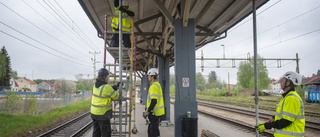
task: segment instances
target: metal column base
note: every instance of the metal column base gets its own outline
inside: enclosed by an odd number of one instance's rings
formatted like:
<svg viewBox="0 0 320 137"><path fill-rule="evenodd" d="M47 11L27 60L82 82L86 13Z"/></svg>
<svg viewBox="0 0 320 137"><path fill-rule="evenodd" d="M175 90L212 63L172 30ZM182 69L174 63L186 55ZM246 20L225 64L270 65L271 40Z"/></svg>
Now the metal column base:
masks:
<svg viewBox="0 0 320 137"><path fill-rule="evenodd" d="M164 120L160 122L160 126L163 127L167 127L171 125L172 125L169 120Z"/></svg>

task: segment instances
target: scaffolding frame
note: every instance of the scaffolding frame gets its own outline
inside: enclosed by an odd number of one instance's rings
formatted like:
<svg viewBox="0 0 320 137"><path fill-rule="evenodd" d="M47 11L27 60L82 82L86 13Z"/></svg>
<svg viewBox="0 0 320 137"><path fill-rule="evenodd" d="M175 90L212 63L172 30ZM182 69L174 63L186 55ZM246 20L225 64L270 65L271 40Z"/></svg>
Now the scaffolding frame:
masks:
<svg viewBox="0 0 320 137"><path fill-rule="evenodd" d="M114 107L113 114L114 122L110 124L112 124L112 136L118 136L120 137L128 135L130 137L132 132L134 134L138 132L135 122L136 122L136 93L136 87L135 89L136 81L136 39L134 35L134 20L135 19L131 18L131 32L125 32L125 34L131 34L131 49L122 49L122 40L123 36L122 27L122 13L120 10L119 16L119 20L121 20L119 23L119 32L111 32L113 33L119 33L119 47L107 47L107 33L111 33L107 32L108 20L111 17L117 17L113 15L105 15L105 21L104 44L104 68L107 66L114 66L114 75L108 77L114 77L114 82L116 82L116 77L119 77L119 82L123 83L123 74L122 70L126 67L125 76L126 79L129 71L129 79L125 82L126 84L125 92L122 92L123 89L121 85L119 88L118 108L116 108L117 104L114 100ZM106 50L115 58L114 64L106 64ZM119 66L119 75L117 75L116 66ZM119 127L119 132L117 132L116 125L120 126ZM132 121L132 110L134 115L134 119ZM123 53L123 51L131 55L127 56L126 57L126 53ZM132 129L131 123L134 122L134 125ZM117 124L115 118L118 118L118 122ZM122 123L123 117L125 122L126 123ZM121 104L125 101L125 105ZM123 125L125 128L123 132ZM129 124L128 129L126 128ZM132 79L134 75L134 80ZM128 71L129 66L130 70ZM118 60L118 64L116 64L117 62ZM119 109L119 111L115 110Z"/></svg>

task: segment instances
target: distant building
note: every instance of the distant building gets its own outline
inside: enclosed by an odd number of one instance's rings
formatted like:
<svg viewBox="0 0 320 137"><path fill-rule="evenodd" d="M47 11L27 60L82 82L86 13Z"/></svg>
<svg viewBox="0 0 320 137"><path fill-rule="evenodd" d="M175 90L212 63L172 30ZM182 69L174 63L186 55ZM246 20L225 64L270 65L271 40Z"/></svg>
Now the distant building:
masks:
<svg viewBox="0 0 320 137"><path fill-rule="evenodd" d="M24 77L25 78L23 78L16 80L16 81L19 86L19 91L27 91L27 89L28 89L32 90L29 92L36 92L37 88L37 84L31 80Z"/></svg>
<svg viewBox="0 0 320 137"><path fill-rule="evenodd" d="M10 88L11 90L9 91L19 91L19 85L18 84L14 79L10 78Z"/></svg>
<svg viewBox="0 0 320 137"><path fill-rule="evenodd" d="M231 84L227 84L226 87L226 88L230 89L234 89L235 85Z"/></svg>
<svg viewBox="0 0 320 137"><path fill-rule="evenodd" d="M51 83L45 80L44 81L38 84L37 88L37 92L46 92L55 90L55 88L54 84Z"/></svg>
<svg viewBox="0 0 320 137"><path fill-rule="evenodd" d="M303 80L303 83L306 85L320 85L320 76L318 75L313 74L312 76Z"/></svg>
<svg viewBox="0 0 320 137"><path fill-rule="evenodd" d="M54 90L57 90L61 88L58 84L54 84Z"/></svg>
<svg viewBox="0 0 320 137"><path fill-rule="evenodd" d="M278 80L272 79L271 81L270 79L270 84L271 90L275 91L276 90L281 90L280 81Z"/></svg>

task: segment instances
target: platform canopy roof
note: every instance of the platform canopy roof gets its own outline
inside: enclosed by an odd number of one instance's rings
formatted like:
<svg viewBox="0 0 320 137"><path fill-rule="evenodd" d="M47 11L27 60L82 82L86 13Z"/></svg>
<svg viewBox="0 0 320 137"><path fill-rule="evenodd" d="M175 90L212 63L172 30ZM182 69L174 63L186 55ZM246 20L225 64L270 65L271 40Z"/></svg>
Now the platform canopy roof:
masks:
<svg viewBox="0 0 320 137"><path fill-rule="evenodd" d="M207 44L223 38L227 36L227 31L246 17L252 13L252 0L129 0L131 9L135 12L134 23L134 33L137 38L137 71L147 71L149 65L155 64L155 59L158 55L163 56L174 55L174 21L178 18L183 20L183 25L187 25L187 20L191 18L195 19L195 42L196 50L206 45ZM78 0L80 4L96 29L99 37L104 39L105 23L105 15L115 15L114 0ZM266 3L269 0L256 0L256 5L257 9ZM109 17L107 23L107 32L111 32L111 17ZM170 66L174 65L174 56L170 57ZM111 39L112 33L107 33L107 39Z"/></svg>

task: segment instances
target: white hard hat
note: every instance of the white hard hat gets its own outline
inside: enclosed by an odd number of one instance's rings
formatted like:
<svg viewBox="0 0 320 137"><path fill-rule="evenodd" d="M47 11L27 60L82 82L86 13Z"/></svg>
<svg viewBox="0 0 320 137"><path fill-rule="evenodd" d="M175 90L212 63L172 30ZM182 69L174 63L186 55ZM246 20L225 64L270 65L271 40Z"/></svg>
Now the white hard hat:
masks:
<svg viewBox="0 0 320 137"><path fill-rule="evenodd" d="M297 73L292 71L290 71L286 72L283 76L284 77L287 79L291 80L294 85L301 85L302 81L302 75L301 75Z"/></svg>
<svg viewBox="0 0 320 137"><path fill-rule="evenodd" d="M122 6L129 6L129 1L127 0L122 0Z"/></svg>
<svg viewBox="0 0 320 137"><path fill-rule="evenodd" d="M148 70L147 75L158 75L158 70L156 68L152 68Z"/></svg>

